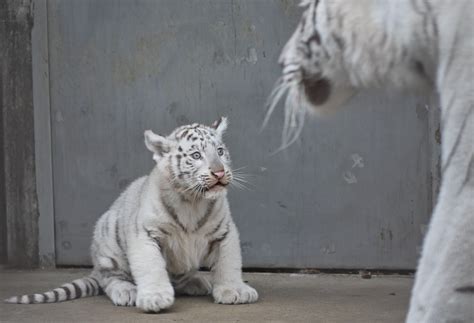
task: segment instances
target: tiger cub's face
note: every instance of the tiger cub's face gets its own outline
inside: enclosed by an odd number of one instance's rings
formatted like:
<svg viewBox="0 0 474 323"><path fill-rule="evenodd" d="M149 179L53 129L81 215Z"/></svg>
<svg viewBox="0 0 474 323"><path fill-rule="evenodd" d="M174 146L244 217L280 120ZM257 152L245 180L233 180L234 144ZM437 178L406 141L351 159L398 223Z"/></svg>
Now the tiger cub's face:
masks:
<svg viewBox="0 0 474 323"><path fill-rule="evenodd" d="M227 127L227 118L220 118L211 126L196 124L182 126L176 129L167 138L155 134L150 130L145 131L145 142L148 149L154 153L153 158L167 173L170 180L177 192L191 200L202 198L212 199L224 194L232 179L231 161L229 153L223 141L222 137Z"/></svg>

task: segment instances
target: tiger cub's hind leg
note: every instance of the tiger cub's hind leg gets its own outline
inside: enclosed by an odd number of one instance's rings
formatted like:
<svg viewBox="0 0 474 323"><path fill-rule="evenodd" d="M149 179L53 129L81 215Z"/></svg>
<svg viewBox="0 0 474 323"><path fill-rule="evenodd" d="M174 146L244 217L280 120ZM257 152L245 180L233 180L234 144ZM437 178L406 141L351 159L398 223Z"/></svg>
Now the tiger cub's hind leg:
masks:
<svg viewBox="0 0 474 323"><path fill-rule="evenodd" d="M178 281L175 285L175 289L177 294L183 295L196 296L200 296L209 295L212 291L212 286L208 278L204 276L204 275L200 273L196 273L196 274L186 277Z"/></svg>

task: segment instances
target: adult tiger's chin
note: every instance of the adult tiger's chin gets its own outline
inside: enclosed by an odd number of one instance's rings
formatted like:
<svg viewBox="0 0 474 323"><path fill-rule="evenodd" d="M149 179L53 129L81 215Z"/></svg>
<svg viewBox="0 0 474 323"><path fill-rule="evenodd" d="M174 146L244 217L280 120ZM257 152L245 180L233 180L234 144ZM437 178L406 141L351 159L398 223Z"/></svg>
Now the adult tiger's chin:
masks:
<svg viewBox="0 0 474 323"><path fill-rule="evenodd" d="M308 104L306 105L311 109L309 110L317 115L324 115L336 111L346 103L352 96L356 94L356 89L350 86L334 85L328 79L322 78L318 79L308 78L302 80L304 96Z"/></svg>

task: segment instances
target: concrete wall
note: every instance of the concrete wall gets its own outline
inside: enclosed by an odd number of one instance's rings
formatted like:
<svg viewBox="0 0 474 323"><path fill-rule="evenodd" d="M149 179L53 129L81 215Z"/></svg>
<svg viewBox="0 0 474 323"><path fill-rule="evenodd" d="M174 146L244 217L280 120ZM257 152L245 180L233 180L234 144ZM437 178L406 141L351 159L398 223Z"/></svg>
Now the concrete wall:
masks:
<svg viewBox="0 0 474 323"><path fill-rule="evenodd" d="M3 109L0 109L0 264L3 264L7 262L7 230L6 232L7 224L7 219L5 209L5 196L4 173L4 158L3 135ZM1 90L2 86L0 86L0 92Z"/></svg>
<svg viewBox="0 0 474 323"><path fill-rule="evenodd" d="M209 124L220 115L228 115L231 124L226 138L236 167L241 167L252 176L250 190L229 192L234 218L240 230L245 267L396 268L409 269L415 267L422 236L432 207L431 138L429 123L430 105L426 98L377 92L363 93L354 99L347 110L327 119L309 120L298 143L276 155L270 154L279 146L282 127L282 113L280 108L262 134L258 131L264 115L264 102L279 74L277 59L280 51L302 14L295 1L206 0L112 1L44 1L43 30L37 37L41 49L33 54L47 57L35 66L47 72L46 89L37 86L39 98L34 108L41 112L43 127L37 127L37 146L51 160L43 159L41 170L46 189L40 192L40 204L55 213L39 220L44 230L51 230L54 220L55 234L43 234L45 254L55 253L57 264L82 265L90 263L88 250L94 222L126 186L135 178L147 173L154 164L143 144L143 130L150 128L161 133L168 133L176 126L196 121Z"/></svg>
<svg viewBox="0 0 474 323"><path fill-rule="evenodd" d="M31 32L33 24L33 17L30 1L7 0L0 3L0 103L2 117L1 136L2 161L0 165L3 173L0 177L2 187L0 193L5 193L0 201L0 227L0 240L3 258L7 257L10 265L18 267L35 267L38 263L38 213L36 191L35 158L34 147L34 125L32 85L32 61Z"/></svg>

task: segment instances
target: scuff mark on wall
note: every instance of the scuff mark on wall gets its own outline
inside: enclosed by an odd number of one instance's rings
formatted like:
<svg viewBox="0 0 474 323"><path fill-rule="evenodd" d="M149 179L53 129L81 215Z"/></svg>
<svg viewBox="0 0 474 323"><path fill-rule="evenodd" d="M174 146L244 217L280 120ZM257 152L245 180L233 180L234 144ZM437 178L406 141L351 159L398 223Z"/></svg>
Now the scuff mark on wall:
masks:
<svg viewBox="0 0 474 323"><path fill-rule="evenodd" d="M61 244L64 249L67 250L71 249L72 245L70 241L63 241L62 244Z"/></svg>
<svg viewBox="0 0 474 323"><path fill-rule="evenodd" d="M182 125L191 123L191 122L186 115L186 111L181 111L181 114L180 111L180 107L178 103L177 102L173 102L167 106L166 110L169 114L171 116L175 119L176 123L176 125L180 126Z"/></svg>
<svg viewBox="0 0 474 323"><path fill-rule="evenodd" d="M392 241L393 239L393 233L391 229L388 229L382 228L380 232L380 239L383 241L387 239L387 240Z"/></svg>
<svg viewBox="0 0 474 323"><path fill-rule="evenodd" d="M287 209L289 208L282 202L281 201L277 201L277 205L278 204L280 208Z"/></svg>
<svg viewBox="0 0 474 323"><path fill-rule="evenodd" d="M354 153L350 155L350 160L352 161L351 168L351 169L360 168L364 168L365 166L363 157L358 154L358 153ZM358 181L356 175L356 174L349 170L345 171L342 175L343 179L349 184L356 184Z"/></svg>
<svg viewBox="0 0 474 323"><path fill-rule="evenodd" d="M440 145L441 143L441 135L440 128L439 125L435 132L435 137L436 143Z"/></svg>
<svg viewBox="0 0 474 323"><path fill-rule="evenodd" d="M355 175L351 172L349 171L347 171L343 173L343 179L349 184L355 184L357 183L357 179Z"/></svg>
<svg viewBox="0 0 474 323"><path fill-rule="evenodd" d="M359 154L355 153L351 155L352 162L353 160L352 168L359 167L357 168L362 168L366 165L364 165L364 161L362 157Z"/></svg>
<svg viewBox="0 0 474 323"><path fill-rule="evenodd" d="M331 244L321 247L320 251L325 254L332 254L336 253L336 248L334 244L332 242Z"/></svg>
<svg viewBox="0 0 474 323"><path fill-rule="evenodd" d="M60 220L62 221L58 221L60 231L66 233L70 232L69 231L68 222L66 221Z"/></svg>
<svg viewBox="0 0 474 323"><path fill-rule="evenodd" d="M245 241L241 243L241 247L242 253L246 253L250 250L252 249L253 245L253 243L249 241Z"/></svg>
<svg viewBox="0 0 474 323"><path fill-rule="evenodd" d="M64 118L62 114L61 110L58 109L55 114L55 121L59 123L59 122L63 122L64 120Z"/></svg>
<svg viewBox="0 0 474 323"><path fill-rule="evenodd" d="M425 120L426 119L428 114L429 108L427 104L419 103L416 106L415 110L416 112L417 118L421 120Z"/></svg>
<svg viewBox="0 0 474 323"><path fill-rule="evenodd" d="M238 64L245 63L256 64L258 60L257 52L255 48L251 47L252 48L248 48L247 55L247 56L236 58L235 63Z"/></svg>
<svg viewBox="0 0 474 323"><path fill-rule="evenodd" d="M216 50L214 53L213 58L213 62L217 65L230 64L235 65L239 65L245 63L252 64L256 64L258 60L258 56L257 51L254 47L250 47L247 51L247 55L246 55L242 57L238 57L232 58L221 50L221 49Z"/></svg>

